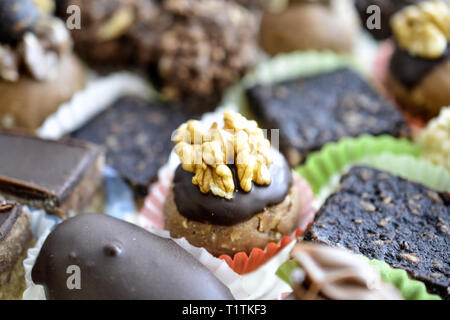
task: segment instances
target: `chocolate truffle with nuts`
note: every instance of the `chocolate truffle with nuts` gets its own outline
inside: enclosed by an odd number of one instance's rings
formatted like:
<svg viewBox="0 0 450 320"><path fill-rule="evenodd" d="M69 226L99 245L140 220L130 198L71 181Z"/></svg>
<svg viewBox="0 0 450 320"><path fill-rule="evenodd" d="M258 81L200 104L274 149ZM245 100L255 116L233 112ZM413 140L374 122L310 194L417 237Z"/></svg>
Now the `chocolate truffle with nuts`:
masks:
<svg viewBox="0 0 450 320"><path fill-rule="evenodd" d="M250 253L253 248L264 248L270 241L277 241L284 235L289 235L297 228L300 212L300 199L298 187L293 182L293 173L284 157L272 147L255 121L249 121L239 114L231 111L224 111L224 125L221 129L216 122L209 130L204 130L198 121L190 121L180 126L174 140L176 144L175 150L182 162L177 169L164 206L164 217L165 229L169 230L172 237L185 237L192 245L204 248L214 255L227 254L231 256L238 252Z"/></svg>
<svg viewBox="0 0 450 320"><path fill-rule="evenodd" d="M74 93L84 87L86 77L84 68L77 58L72 54L72 42L63 22L56 18L52 17L44 10L39 7L31 0L1 0L0 5L0 128L6 128L19 127L24 129L35 130L41 125L47 116L55 112L60 104L70 99Z"/></svg>
<svg viewBox="0 0 450 320"><path fill-rule="evenodd" d="M221 93L242 76L254 64L257 53L257 22L255 16L246 9L234 3L221 0L165 0L164 8L174 21L170 26L161 36L158 48L159 58L156 75L166 95L175 98L197 97L212 103L219 100Z"/></svg>
<svg viewBox="0 0 450 320"><path fill-rule="evenodd" d="M438 115L441 108L450 104L450 5L444 1L435 0L422 2L416 5L407 7L397 13L391 20L396 47L390 61L387 80L388 87L399 102L407 111L414 115L428 119Z"/></svg>
<svg viewBox="0 0 450 320"><path fill-rule="evenodd" d="M259 39L261 47L268 53L272 55L282 52L289 52L297 50L331 50L341 52L351 52L359 34L360 23L355 9L351 0L286 0L277 2L281 5L273 5L270 11L263 14L261 22Z"/></svg>

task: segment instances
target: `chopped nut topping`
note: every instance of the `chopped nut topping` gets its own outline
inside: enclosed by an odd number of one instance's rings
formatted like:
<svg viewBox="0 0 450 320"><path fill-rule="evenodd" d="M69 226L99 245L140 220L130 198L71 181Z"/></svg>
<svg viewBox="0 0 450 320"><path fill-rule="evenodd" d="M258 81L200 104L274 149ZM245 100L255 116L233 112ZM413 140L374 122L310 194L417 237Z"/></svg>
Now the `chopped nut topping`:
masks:
<svg viewBox="0 0 450 320"><path fill-rule="evenodd" d="M409 6L397 13L391 20L392 28L399 45L403 49L409 51L410 54L424 58L433 59L439 58L446 50L450 36L450 6L445 2L437 0L433 0Z"/></svg>
<svg viewBox="0 0 450 320"><path fill-rule="evenodd" d="M235 187L232 171L228 165L235 163L240 186L246 192L251 192L252 182L261 185L268 185L272 181L268 168L272 162L270 147L270 143L265 137L263 132L257 125L255 121L250 121L234 111L224 111L224 126L221 130L215 122L208 131L202 129L200 122L192 120L180 126L174 139L176 144L175 151L180 158L184 170L195 174L192 180L193 184L198 185L202 193L211 192L215 195L228 199L233 198Z"/></svg>
<svg viewBox="0 0 450 320"><path fill-rule="evenodd" d="M401 253L399 255L400 257L409 261L416 264L421 262L420 258L413 254Z"/></svg>
<svg viewBox="0 0 450 320"><path fill-rule="evenodd" d="M360 204L363 209L370 212L374 212L376 209L376 207L372 204L368 202L362 201L361 200Z"/></svg>

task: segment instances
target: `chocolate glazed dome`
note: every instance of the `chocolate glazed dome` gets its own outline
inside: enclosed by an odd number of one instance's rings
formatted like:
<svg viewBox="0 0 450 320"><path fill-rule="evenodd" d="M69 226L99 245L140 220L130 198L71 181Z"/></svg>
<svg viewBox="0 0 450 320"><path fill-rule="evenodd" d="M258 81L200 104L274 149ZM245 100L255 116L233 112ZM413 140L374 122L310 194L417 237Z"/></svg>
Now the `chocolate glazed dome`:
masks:
<svg viewBox="0 0 450 320"><path fill-rule="evenodd" d="M175 202L180 213L182 215L190 220L224 226L231 226L246 221L270 206L280 203L287 195L292 184L292 172L285 158L276 150L272 149L274 157L273 162L270 166L269 171L273 181L268 185L260 185L254 184L251 191L247 193L241 189L237 175L236 166L232 165L230 167L233 173L233 177L235 182L235 190L234 197L229 200L216 196L211 193L204 194L200 192L199 188L192 183L193 174L184 170L180 165L175 172L174 183L174 194Z"/></svg>
<svg viewBox="0 0 450 320"><path fill-rule="evenodd" d="M207 269L191 255L172 240L159 237L137 226L106 215L96 214L83 214L65 221L54 229L45 242L32 270L32 278L35 283L43 285L48 299L150 300L213 300L234 299L229 290ZM68 289L68 266L79 266L80 288Z"/></svg>

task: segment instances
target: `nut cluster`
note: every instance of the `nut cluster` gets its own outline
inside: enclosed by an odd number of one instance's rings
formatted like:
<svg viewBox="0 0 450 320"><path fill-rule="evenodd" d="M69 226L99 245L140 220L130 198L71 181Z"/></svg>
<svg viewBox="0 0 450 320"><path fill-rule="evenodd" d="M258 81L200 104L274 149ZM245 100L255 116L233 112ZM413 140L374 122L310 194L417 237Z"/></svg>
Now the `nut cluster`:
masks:
<svg viewBox="0 0 450 320"><path fill-rule="evenodd" d="M268 168L272 162L271 156L270 143L265 137L263 130L258 127L255 121L250 121L238 113L231 111L224 111L224 128L220 128L215 122L208 131L204 130L198 121L192 120L180 126L174 139L176 144L175 151L180 158L184 170L195 174L191 182L199 187L201 192L206 194L211 191L215 195L228 199L233 198L235 187L232 170L229 165L235 164L240 186L246 193L251 191L253 182L260 185L268 185L272 181Z"/></svg>
<svg viewBox="0 0 450 320"><path fill-rule="evenodd" d="M444 1L435 0L428 1L407 7L396 14L391 21L393 31L399 45L403 49L409 51L412 55L429 59L435 59L441 57L446 50L450 39L450 6Z"/></svg>

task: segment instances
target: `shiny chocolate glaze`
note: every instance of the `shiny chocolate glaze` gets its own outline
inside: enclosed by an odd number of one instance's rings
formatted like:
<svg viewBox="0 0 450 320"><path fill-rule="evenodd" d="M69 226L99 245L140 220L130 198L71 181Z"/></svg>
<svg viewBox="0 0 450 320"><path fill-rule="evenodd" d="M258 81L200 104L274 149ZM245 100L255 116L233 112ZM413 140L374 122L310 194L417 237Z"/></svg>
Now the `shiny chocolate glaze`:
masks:
<svg viewBox="0 0 450 320"><path fill-rule="evenodd" d="M234 178L236 188L233 199L229 200L216 196L211 193L206 194L202 194L197 186L192 183L193 174L184 170L180 165L175 172L174 183L174 192L175 202L181 215L191 220L223 226L231 226L248 220L268 207L280 203L287 195L292 184L292 172L285 158L277 151L273 149L273 162L269 168L271 179L270 185L261 185L253 184L252 190L248 193L243 191L240 186L235 165L230 165Z"/></svg>
<svg viewBox="0 0 450 320"><path fill-rule="evenodd" d="M127 300L151 300L155 299L168 300L234 299L229 290L205 267L190 254L170 239L163 238L133 224L103 214L83 214L67 220L56 227L47 238L32 270L32 278L35 283L43 285L48 299ZM79 266L80 285L78 290L75 282L68 278L77 271L70 271L69 266ZM67 283L75 285L69 289Z"/></svg>
<svg viewBox="0 0 450 320"><path fill-rule="evenodd" d="M447 46L447 49L443 55L436 59L429 59L413 56L407 51L400 49L396 44L396 47L390 62L390 71L393 77L406 87L411 89L420 84L421 81L435 68L442 64L450 58L450 45Z"/></svg>

